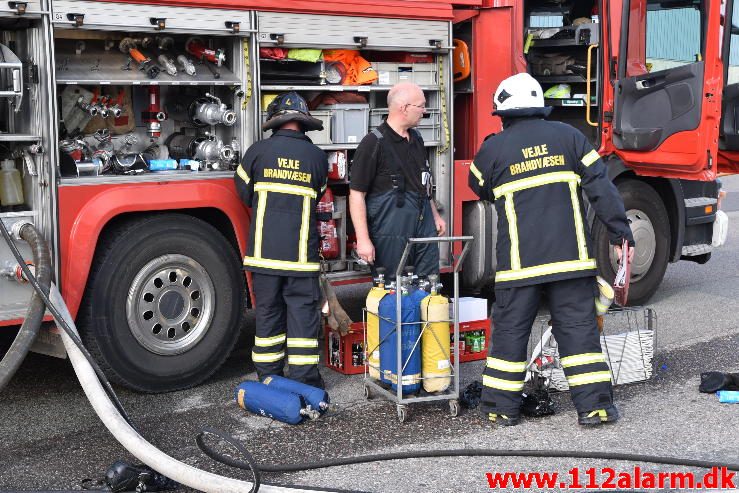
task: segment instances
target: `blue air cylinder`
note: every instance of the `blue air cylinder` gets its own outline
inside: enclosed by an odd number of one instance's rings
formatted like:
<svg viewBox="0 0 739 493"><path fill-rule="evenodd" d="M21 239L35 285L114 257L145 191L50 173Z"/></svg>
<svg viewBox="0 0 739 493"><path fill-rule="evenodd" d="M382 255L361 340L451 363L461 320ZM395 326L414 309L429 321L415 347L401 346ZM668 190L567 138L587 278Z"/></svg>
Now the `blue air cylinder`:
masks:
<svg viewBox="0 0 739 493"><path fill-rule="evenodd" d="M256 414L290 424L300 424L305 417L316 418L319 412L305 409L305 403L299 395L269 387L263 383L252 381L247 381L238 385L235 392L235 399L240 407Z"/></svg>
<svg viewBox="0 0 739 493"><path fill-rule="evenodd" d="M420 301L417 296L410 293L404 285L401 289L401 350L402 365L406 368L401 368L403 372L401 385L403 393L412 393L420 390L421 382L421 357L420 344L416 344L420 334ZM380 360L381 380L392 385L393 390L397 389L398 378L397 357L397 343L396 322L397 318L396 305L397 297L396 292L392 292L381 300L379 305L380 325Z"/></svg>
<svg viewBox="0 0 739 493"><path fill-rule="evenodd" d="M263 383L271 388L293 393L301 396L308 405L314 410L324 412L328 409L330 401L328 393L325 390L284 377L276 375L271 375L263 379Z"/></svg>

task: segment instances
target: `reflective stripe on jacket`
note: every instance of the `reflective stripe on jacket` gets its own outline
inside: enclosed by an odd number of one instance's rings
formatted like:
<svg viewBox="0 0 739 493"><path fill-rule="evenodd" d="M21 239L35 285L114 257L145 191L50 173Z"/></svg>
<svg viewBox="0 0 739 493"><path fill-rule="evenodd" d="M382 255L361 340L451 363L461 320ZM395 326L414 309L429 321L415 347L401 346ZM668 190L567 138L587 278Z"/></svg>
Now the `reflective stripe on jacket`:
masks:
<svg viewBox="0 0 739 493"><path fill-rule="evenodd" d="M290 130L278 130L268 139L256 143L249 148L235 174L236 187L243 201L252 208L252 217L244 264L247 270L267 274L301 276L317 276L320 269L318 250L319 242L315 212L316 204L325 191L328 169L327 156L301 132Z"/></svg>
<svg viewBox="0 0 739 493"><path fill-rule="evenodd" d="M568 125L536 118L513 119L504 131L486 140L475 158L470 170L469 185L480 198L494 202L498 216L497 261L496 285L512 287L594 275L596 267L581 191L584 190L599 219L607 226L611 243L616 244L624 237L633 242L621 198L612 182L607 177L605 165L582 133Z"/></svg>

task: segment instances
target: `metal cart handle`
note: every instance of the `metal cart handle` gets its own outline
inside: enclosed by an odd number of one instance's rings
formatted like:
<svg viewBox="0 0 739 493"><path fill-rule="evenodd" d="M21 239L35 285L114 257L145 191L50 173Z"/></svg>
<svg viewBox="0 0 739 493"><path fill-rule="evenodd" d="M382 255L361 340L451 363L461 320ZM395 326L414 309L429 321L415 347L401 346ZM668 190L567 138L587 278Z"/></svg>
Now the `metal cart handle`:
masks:
<svg viewBox="0 0 739 493"><path fill-rule="evenodd" d="M464 245L459 257L456 261L456 264L453 260L454 267L453 272L457 273L463 262L469 250L470 242L474 240L474 236L448 236L444 237L409 238L407 242L396 271L396 279L399 279L405 267L408 256L410 252L410 249L413 244L436 243L450 243L460 241L464 243Z"/></svg>

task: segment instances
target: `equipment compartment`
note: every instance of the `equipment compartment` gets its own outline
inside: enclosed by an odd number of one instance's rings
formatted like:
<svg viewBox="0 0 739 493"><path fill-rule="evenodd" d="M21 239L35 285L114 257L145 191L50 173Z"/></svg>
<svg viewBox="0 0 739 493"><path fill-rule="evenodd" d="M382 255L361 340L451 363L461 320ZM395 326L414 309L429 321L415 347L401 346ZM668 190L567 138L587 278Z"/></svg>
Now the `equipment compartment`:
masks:
<svg viewBox="0 0 739 493"><path fill-rule="evenodd" d="M55 41L59 129L60 171L63 177L110 175L137 175L149 172L176 172L187 174L193 171L230 170L239 164L244 139L242 129L245 111L241 110L245 95L241 88L244 55L249 46L245 40L230 36L195 36L165 33L154 35L118 32L57 30Z"/></svg>

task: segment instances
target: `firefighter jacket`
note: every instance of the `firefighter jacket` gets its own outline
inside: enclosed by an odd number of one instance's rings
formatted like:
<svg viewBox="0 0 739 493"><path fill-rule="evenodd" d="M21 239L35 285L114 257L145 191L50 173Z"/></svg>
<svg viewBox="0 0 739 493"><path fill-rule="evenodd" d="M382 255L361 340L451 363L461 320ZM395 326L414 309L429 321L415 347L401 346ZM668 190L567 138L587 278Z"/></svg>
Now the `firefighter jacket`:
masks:
<svg viewBox="0 0 739 493"><path fill-rule="evenodd" d="M582 190L586 195L597 216L606 227L612 244L620 244L624 237L633 245L633 239L620 194L607 176L606 166L581 132L569 125L536 117L506 119L505 131L486 139L470 167L469 185L481 199L494 202L498 218L496 287L515 287L596 275L596 266L588 224L585 219Z"/></svg>
<svg viewBox="0 0 739 493"><path fill-rule="evenodd" d="M319 255L319 239L315 211L317 202L326 190L328 168L327 155L311 142L304 133L292 130L276 130L270 138L255 143L247 151L234 177L238 193L246 205L252 208L250 231L244 262L245 268L250 271L266 274L310 277L318 275L320 270Z"/></svg>

